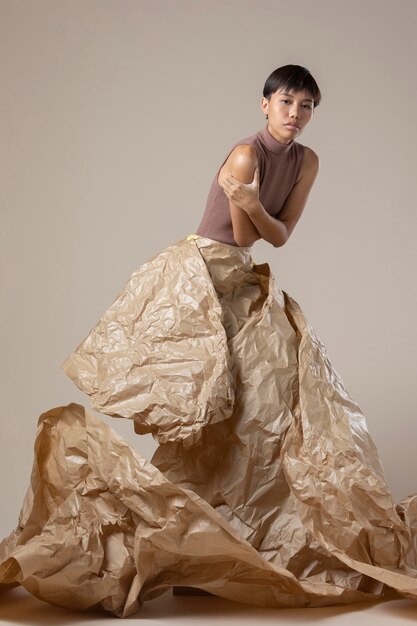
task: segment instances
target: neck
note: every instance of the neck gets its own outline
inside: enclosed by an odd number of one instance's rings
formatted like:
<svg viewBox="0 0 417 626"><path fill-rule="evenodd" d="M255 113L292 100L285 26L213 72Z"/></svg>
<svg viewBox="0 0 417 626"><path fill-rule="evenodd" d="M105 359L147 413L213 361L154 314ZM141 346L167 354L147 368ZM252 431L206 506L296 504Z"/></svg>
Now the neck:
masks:
<svg viewBox="0 0 417 626"><path fill-rule="evenodd" d="M279 140L274 131L270 130L269 124L263 127L263 129L258 132L259 137L266 148L271 152L280 156L284 156L290 153L293 149L294 143L294 139L287 140L284 142Z"/></svg>

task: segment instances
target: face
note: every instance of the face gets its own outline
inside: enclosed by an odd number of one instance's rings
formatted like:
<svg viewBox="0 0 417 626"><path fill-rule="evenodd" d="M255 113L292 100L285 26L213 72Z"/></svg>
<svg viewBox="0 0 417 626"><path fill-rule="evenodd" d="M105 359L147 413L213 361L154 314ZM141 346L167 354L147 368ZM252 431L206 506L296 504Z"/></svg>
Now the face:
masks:
<svg viewBox="0 0 417 626"><path fill-rule="evenodd" d="M313 116L314 108L313 98L310 92L304 91L290 92L285 88L273 93L268 101L264 96L261 101L261 109L265 115L268 115L268 129L277 140L283 143L287 143L301 134L304 128ZM295 127L288 126L294 123Z"/></svg>

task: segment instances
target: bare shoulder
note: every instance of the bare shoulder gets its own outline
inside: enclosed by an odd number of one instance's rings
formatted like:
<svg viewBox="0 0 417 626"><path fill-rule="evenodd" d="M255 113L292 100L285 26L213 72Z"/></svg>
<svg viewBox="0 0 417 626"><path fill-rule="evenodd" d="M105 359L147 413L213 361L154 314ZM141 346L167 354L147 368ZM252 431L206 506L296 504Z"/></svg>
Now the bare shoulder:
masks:
<svg viewBox="0 0 417 626"><path fill-rule="evenodd" d="M296 184L303 178L315 178L318 172L319 168L319 158L317 154L314 150L309 147L304 145L304 155L299 174Z"/></svg>
<svg viewBox="0 0 417 626"><path fill-rule="evenodd" d="M219 172L218 179L220 185L223 177L230 172L235 177L243 182L251 182L253 179L253 174L258 162L257 154L255 147L249 144L239 144L233 148Z"/></svg>

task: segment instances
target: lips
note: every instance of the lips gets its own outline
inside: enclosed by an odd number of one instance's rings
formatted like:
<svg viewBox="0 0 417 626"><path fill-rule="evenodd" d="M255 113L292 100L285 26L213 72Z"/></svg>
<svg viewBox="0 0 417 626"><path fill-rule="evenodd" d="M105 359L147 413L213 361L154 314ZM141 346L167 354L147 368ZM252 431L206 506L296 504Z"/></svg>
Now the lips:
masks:
<svg viewBox="0 0 417 626"><path fill-rule="evenodd" d="M293 128L300 129L300 126L297 124L284 124L288 127Z"/></svg>

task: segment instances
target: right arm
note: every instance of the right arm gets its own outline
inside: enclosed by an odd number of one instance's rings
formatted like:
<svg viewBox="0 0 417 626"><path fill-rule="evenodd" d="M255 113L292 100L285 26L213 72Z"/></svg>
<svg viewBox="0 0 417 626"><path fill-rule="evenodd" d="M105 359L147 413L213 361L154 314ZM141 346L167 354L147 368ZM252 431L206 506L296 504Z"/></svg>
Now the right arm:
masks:
<svg viewBox="0 0 417 626"><path fill-rule="evenodd" d="M258 163L255 149L251 145L239 144L233 150L222 167L219 173L218 180L219 185L222 186L222 179L230 172L235 178L244 183L251 183L253 179L255 169ZM256 227L246 212L235 205L229 199L229 204L233 229L233 235L234 239L239 246L250 246L257 240L262 239Z"/></svg>

